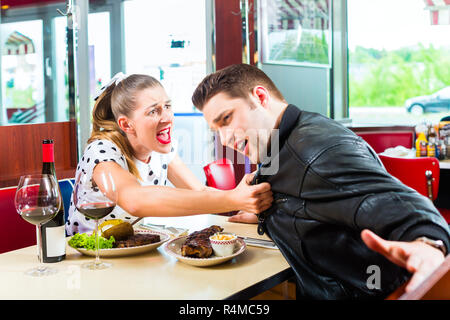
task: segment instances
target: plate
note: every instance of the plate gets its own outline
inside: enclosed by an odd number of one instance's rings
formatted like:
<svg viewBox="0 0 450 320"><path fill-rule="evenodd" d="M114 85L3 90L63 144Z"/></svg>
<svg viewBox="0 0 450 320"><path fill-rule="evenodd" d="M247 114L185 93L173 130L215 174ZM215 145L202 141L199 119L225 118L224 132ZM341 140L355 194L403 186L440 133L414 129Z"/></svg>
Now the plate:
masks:
<svg viewBox="0 0 450 320"><path fill-rule="evenodd" d="M100 249L98 254L102 257L120 257L140 254L148 252L157 248L166 241L170 239L169 235L165 233L151 230L135 230L135 234L141 233L145 233L161 235L160 236L161 241L154 243L139 246L124 248L120 248ZM89 250L84 248L73 248L76 250L85 255L95 257L97 251L93 250Z"/></svg>
<svg viewBox="0 0 450 320"><path fill-rule="evenodd" d="M200 267L206 267L215 265L223 263L230 260L239 255L243 253L246 249L246 245L244 241L240 239L237 239L235 248L233 254L226 256L220 257L213 255L208 258L200 258L186 257L181 255L181 248L186 240L187 236L184 236L171 240L165 244L164 248L167 253L175 258L180 261L187 264Z"/></svg>

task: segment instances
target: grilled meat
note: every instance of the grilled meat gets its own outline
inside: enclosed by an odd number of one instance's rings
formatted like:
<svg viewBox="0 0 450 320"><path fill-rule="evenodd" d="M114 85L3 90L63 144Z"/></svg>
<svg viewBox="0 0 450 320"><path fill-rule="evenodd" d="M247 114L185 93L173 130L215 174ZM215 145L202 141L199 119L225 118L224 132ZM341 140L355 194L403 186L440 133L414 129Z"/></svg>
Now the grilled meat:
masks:
<svg viewBox="0 0 450 320"><path fill-rule="evenodd" d="M123 240L115 241L114 243L114 247L119 248L123 248L139 246L158 242L160 241L160 236L155 234L140 234L138 233L128 237L127 239Z"/></svg>
<svg viewBox="0 0 450 320"><path fill-rule="evenodd" d="M188 236L186 240L181 249L181 255L186 256L200 258L206 258L211 256L213 252L209 238L211 236L218 232L224 231L222 227L215 225L212 226L199 231L194 232Z"/></svg>

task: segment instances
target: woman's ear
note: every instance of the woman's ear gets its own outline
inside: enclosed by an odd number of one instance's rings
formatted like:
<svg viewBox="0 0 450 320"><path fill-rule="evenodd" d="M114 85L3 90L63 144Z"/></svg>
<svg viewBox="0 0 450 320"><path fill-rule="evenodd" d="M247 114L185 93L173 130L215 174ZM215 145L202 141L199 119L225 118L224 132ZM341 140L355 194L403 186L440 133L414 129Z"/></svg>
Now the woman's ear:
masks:
<svg viewBox="0 0 450 320"><path fill-rule="evenodd" d="M254 97L258 100L263 107L266 107L270 96L268 91L265 87L261 86L257 86L253 88L252 93Z"/></svg>
<svg viewBox="0 0 450 320"><path fill-rule="evenodd" d="M127 134L133 134L135 131L132 125L131 120L126 117L122 115L118 117L117 122L121 130Z"/></svg>

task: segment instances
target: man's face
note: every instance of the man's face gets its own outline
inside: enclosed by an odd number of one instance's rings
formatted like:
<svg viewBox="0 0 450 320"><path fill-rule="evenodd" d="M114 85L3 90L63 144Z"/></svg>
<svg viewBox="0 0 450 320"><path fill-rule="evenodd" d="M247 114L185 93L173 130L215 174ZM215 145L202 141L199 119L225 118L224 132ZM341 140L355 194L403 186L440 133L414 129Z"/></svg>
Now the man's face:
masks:
<svg viewBox="0 0 450 320"><path fill-rule="evenodd" d="M243 154L249 158L252 163L260 163L265 153L273 126L273 121L267 109L263 107L256 97L249 95L249 99L237 98L230 98L226 93L218 93L210 99L203 107L203 114L209 126L212 130L218 131L222 145L229 147Z"/></svg>

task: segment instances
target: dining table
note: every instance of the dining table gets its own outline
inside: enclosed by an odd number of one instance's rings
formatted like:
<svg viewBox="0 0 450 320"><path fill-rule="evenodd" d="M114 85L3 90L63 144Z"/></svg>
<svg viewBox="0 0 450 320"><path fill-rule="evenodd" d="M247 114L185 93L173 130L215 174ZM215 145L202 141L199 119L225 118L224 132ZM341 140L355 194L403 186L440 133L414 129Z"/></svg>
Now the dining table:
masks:
<svg viewBox="0 0 450 320"><path fill-rule="evenodd" d="M67 244L66 249L66 257L62 262L47 264L57 270L56 274L43 277L26 276L25 271L38 265L37 250L36 245L0 254L0 300L15 299L39 299L78 300L82 299L117 300L194 300L249 299L293 277L294 273L279 250L248 245L242 253L226 262L211 266L195 266L182 262L167 252L164 243L154 250L137 255L117 257L102 257L102 260L112 263L112 267L102 270L90 270L82 268L82 264L95 258L81 253ZM267 236L258 236L256 225L250 224L228 222L226 216L213 214L205 214L184 217L144 218L145 224L149 223L187 229L189 233L203 229L213 225L219 225L227 232L233 233L239 236L270 240ZM143 228L136 223L135 229Z"/></svg>

